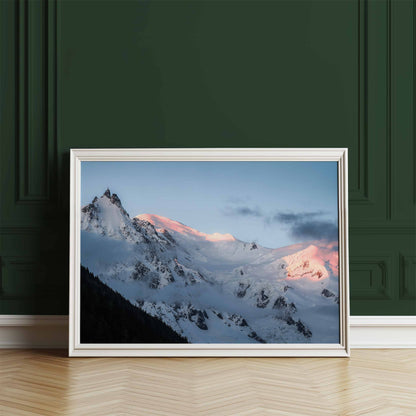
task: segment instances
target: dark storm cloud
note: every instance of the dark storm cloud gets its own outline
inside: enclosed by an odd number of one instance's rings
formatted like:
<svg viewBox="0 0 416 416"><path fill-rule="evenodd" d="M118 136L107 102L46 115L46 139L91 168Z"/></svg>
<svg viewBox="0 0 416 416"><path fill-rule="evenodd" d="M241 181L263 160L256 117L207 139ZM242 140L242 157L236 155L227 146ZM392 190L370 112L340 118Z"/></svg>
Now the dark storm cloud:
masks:
<svg viewBox="0 0 416 416"><path fill-rule="evenodd" d="M297 239L308 240L336 240L338 237L338 228L336 223L319 218L327 214L325 211L313 211L311 212L277 212L269 221L273 221L285 224L289 227L290 234Z"/></svg>
<svg viewBox="0 0 416 416"><path fill-rule="evenodd" d="M332 222L326 221L308 221L304 222L297 222L291 225L290 230L291 233L295 238L311 240L325 240L332 241L338 239L338 228L336 224Z"/></svg>

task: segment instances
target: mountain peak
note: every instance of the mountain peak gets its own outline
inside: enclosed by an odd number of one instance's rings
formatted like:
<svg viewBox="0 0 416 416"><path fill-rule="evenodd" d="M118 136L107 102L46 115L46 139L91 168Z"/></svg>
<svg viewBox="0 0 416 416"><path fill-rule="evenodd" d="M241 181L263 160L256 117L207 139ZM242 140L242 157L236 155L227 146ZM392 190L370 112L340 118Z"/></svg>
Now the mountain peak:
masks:
<svg viewBox="0 0 416 416"><path fill-rule="evenodd" d="M204 239L208 241L235 241L235 237L230 234L213 233L211 234L204 233L190 227L177 221L161 216L154 214L140 214L134 218L147 221L153 225L159 233L163 230L169 231L169 232L187 236L196 239Z"/></svg>
<svg viewBox="0 0 416 416"><path fill-rule="evenodd" d="M113 193L113 195L108 187L100 199L106 198L109 199L110 202L119 208L126 214L128 215L127 213L122 206L121 200L120 199L117 194ZM95 197L92 202L92 204L94 204L98 202L100 198L96 197Z"/></svg>
<svg viewBox="0 0 416 416"><path fill-rule="evenodd" d="M312 244L304 249L283 257L287 264L287 279L291 280L295 280L303 278L307 278L311 280L321 280L329 277L329 273L325 266L327 253L315 245Z"/></svg>
<svg viewBox="0 0 416 416"><path fill-rule="evenodd" d="M113 193L115 194L112 194L110 200L112 203L120 208L121 208L121 202L117 194Z"/></svg>
<svg viewBox="0 0 416 416"><path fill-rule="evenodd" d="M123 207L120 199L116 194L112 194L108 187L101 197L94 197L91 203L86 205L81 208L81 229L83 230L92 231L102 235L113 237L120 239L124 238L128 240L133 240L134 228L128 213Z"/></svg>

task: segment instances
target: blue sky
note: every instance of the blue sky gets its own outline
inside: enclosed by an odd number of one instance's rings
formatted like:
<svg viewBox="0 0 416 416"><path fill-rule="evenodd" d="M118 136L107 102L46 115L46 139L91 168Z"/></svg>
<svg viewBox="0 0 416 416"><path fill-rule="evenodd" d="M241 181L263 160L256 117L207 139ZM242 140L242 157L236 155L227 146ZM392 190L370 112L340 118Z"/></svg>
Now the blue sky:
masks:
<svg viewBox="0 0 416 416"><path fill-rule="evenodd" d="M229 233L244 241L255 241L264 246L275 248L299 242L320 239L335 240L337 231L337 162L82 162L81 191L82 206L88 204L96 196L101 196L108 187L119 196L124 207L131 217L144 213L150 213L165 216L207 233Z"/></svg>

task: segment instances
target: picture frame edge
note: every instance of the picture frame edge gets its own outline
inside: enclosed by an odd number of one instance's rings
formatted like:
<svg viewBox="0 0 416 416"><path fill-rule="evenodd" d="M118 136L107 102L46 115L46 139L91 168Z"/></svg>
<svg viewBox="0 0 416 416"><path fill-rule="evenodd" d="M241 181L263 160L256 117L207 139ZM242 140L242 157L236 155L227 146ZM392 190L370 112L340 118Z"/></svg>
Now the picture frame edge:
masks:
<svg viewBox="0 0 416 416"><path fill-rule="evenodd" d="M349 294L349 246L348 223L348 148L344 147L338 148L133 148L84 148L70 148L70 245L69 290L70 294L69 305L69 340L68 357L215 357L350 357ZM179 349L115 349L104 347L97 349L86 349L81 347L79 336L79 291L77 291L77 279L80 263L76 265L76 259L80 259L78 235L80 234L79 214L80 190L80 166L82 161L134 161L153 160L156 156L160 161L167 160L199 160L205 153L210 153L215 158L222 154L224 158L217 159L223 161L236 161L240 160L257 161L336 161L338 165L338 191L339 259L340 271L339 275L340 305L340 343L341 349L296 349L288 350L268 348L264 349L260 344L249 350L240 350L237 343L235 348L223 350L216 350L208 347L204 350L194 350L184 347L183 353L178 354ZM263 159L253 159L253 153L270 153ZM327 153L327 156L319 158L314 156L315 152ZM187 153L185 158L178 159L178 153ZM297 154L298 159L287 159ZM314 344L296 344L309 346ZM267 344L270 346L283 344ZM207 158L202 160L216 160ZM341 269L341 257L343 265Z"/></svg>

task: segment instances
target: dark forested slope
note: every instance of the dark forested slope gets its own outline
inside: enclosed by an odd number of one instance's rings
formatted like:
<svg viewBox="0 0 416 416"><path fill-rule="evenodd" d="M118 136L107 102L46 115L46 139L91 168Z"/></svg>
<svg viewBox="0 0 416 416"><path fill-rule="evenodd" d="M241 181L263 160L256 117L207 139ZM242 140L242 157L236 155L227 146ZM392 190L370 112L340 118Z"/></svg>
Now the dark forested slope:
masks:
<svg viewBox="0 0 416 416"><path fill-rule="evenodd" d="M179 335L160 320L151 316L135 306L103 283L87 269L81 266L81 343L187 343L187 340Z"/></svg>

